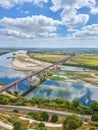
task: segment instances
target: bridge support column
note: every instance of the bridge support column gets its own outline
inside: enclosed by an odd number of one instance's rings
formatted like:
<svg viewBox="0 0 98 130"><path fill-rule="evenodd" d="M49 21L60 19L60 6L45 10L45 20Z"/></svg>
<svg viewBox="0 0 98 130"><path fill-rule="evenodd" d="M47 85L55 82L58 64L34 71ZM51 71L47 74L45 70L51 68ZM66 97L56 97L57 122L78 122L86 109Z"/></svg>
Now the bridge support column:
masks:
<svg viewBox="0 0 98 130"><path fill-rule="evenodd" d="M29 80L30 80L30 87L33 87L33 81L31 76Z"/></svg>
<svg viewBox="0 0 98 130"><path fill-rule="evenodd" d="M14 88L14 94L18 96L18 85L16 84Z"/></svg>

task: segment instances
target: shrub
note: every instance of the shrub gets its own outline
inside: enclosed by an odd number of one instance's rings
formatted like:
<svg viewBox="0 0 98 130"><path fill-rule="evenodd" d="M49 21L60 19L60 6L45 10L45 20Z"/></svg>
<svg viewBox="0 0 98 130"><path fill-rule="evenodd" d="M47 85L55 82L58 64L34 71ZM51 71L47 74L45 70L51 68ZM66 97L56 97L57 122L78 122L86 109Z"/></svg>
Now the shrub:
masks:
<svg viewBox="0 0 98 130"><path fill-rule="evenodd" d="M53 116L52 114L51 121L51 122L56 123L58 121L58 117L55 113Z"/></svg>
<svg viewBox="0 0 98 130"><path fill-rule="evenodd" d="M92 115L92 116L91 120L94 121L98 122L98 114L94 115L96 114Z"/></svg>
<svg viewBox="0 0 98 130"><path fill-rule="evenodd" d="M13 112L18 113L20 111L18 109L14 109Z"/></svg>
<svg viewBox="0 0 98 130"><path fill-rule="evenodd" d="M82 124L82 120L80 119L75 115L70 115L72 116L67 116L63 123L63 129L66 130L75 130L81 126Z"/></svg>

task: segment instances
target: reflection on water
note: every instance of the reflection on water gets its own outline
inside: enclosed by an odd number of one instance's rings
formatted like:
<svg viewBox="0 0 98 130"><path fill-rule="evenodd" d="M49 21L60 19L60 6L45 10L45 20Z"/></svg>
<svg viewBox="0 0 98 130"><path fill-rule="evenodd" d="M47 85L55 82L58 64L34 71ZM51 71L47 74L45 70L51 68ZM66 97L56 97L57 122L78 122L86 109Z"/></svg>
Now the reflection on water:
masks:
<svg viewBox="0 0 98 130"><path fill-rule="evenodd" d="M79 99L82 104L87 105L93 101L98 101L98 88L94 86L93 85L76 82L65 82L57 81L47 80L39 86L25 97L32 98L32 97L47 98L52 98L50 99L61 98L66 99L70 101L74 100L75 99ZM12 59L7 59L7 57L11 57L14 55L11 53L7 53L9 54L5 54L1 56L0 57L0 82L3 82L5 85L10 83L16 80L25 76L26 76L22 71L18 71L13 69L12 64L11 66ZM18 85L19 93L19 95L30 88L28 79ZM10 90L13 91L13 88Z"/></svg>
<svg viewBox="0 0 98 130"><path fill-rule="evenodd" d="M49 98L53 99L60 98L66 99L70 101L71 101L75 99L79 99L82 104L87 105L91 103L93 101L98 101L98 88L94 86L89 85L91 84L86 84L78 82L67 82L57 81L47 80L44 82L38 87L26 96L29 98L35 97L44 98Z"/></svg>
<svg viewBox="0 0 98 130"><path fill-rule="evenodd" d="M66 71L64 70L69 71L74 71L81 72L85 70L83 68L73 67L61 67L60 70L62 71Z"/></svg>
<svg viewBox="0 0 98 130"><path fill-rule="evenodd" d="M22 71L14 70L12 64L11 66L12 60L12 58L6 58L9 57L13 57L13 53L9 53L7 54L1 55L0 58L0 82L4 83L6 85L13 82L13 81L17 81L16 80L21 78L25 76L26 76ZM29 89L28 81L24 81L23 83L20 83L18 87L19 89L20 94L26 90ZM10 90L13 91L13 88Z"/></svg>

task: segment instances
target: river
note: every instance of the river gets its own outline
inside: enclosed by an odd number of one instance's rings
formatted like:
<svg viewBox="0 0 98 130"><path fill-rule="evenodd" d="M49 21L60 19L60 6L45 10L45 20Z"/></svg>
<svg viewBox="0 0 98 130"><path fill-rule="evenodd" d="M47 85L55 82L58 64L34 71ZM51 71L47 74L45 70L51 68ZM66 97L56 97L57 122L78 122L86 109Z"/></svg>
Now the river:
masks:
<svg viewBox="0 0 98 130"><path fill-rule="evenodd" d="M26 76L26 74L24 72L20 71L14 69L11 63L12 63L12 58L7 58L9 57L13 57L13 53L6 53L8 54L1 55L0 58L0 81L2 84L3 82L5 86L6 85L13 82L13 81L17 81L16 80ZM19 84L18 87L19 91L19 95L22 94L22 93L30 88L29 83L29 81L27 80L25 81L24 82ZM12 89L9 90L13 92L13 87Z"/></svg>
<svg viewBox="0 0 98 130"><path fill-rule="evenodd" d="M67 99L67 100L71 101L75 99L79 99L82 104L84 105L88 105L92 102L94 101L98 101L98 87L95 86L88 83L78 82L67 82L57 81L47 80L44 82L31 92L25 97L30 98L35 97L44 98L48 98L52 99L59 98ZM13 55L13 53L9 53L0 56L0 82L2 82L6 85L16 80L25 76L27 75L25 73L21 71L15 70L11 64L12 60L12 58L7 59L7 57L12 57ZM21 94L30 88L28 79L22 83L18 85L19 92L19 96ZM13 88L9 90L13 92Z"/></svg>

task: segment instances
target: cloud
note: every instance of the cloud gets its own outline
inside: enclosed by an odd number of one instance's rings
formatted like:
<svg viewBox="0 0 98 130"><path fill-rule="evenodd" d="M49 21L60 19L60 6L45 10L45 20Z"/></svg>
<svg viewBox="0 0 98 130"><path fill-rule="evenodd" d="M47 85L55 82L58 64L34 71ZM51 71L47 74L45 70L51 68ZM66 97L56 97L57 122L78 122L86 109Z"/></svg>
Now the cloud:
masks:
<svg viewBox="0 0 98 130"><path fill-rule="evenodd" d="M46 2L49 0L0 0L0 6L7 9L11 8L16 5L19 4L17 5L21 5L25 3L32 3L38 5L43 2L47 3Z"/></svg>
<svg viewBox="0 0 98 130"><path fill-rule="evenodd" d="M81 26L85 25L88 21L89 19L89 15L84 14L80 14L76 15L74 12L73 15L72 15L68 17L69 16L65 17L67 16L63 14L62 17L62 24L67 26L68 27L72 28L75 27Z"/></svg>
<svg viewBox="0 0 98 130"><path fill-rule="evenodd" d="M70 12L75 9L79 9L83 7L90 7L90 8L96 5L96 0L84 0L86 1L80 0L63 0L57 1L59 0L52 0L53 6L52 5L51 10L56 11L60 9L66 10L66 11L70 9Z"/></svg>
<svg viewBox="0 0 98 130"><path fill-rule="evenodd" d="M74 35L73 33L73 38L78 39L92 39L90 40L98 39L98 24L91 24L93 25L89 25L84 27L80 30L75 31Z"/></svg>
<svg viewBox="0 0 98 130"><path fill-rule="evenodd" d="M54 20L51 18L49 18L45 16L39 15L34 16L21 18L10 18L4 17L4 18L0 20L0 24L3 28L0 29L1 34L0 32L0 34L5 35L16 37L23 38L32 38L43 37L47 37L52 34L56 32L57 25L61 23L60 22L56 20Z"/></svg>
<svg viewBox="0 0 98 130"><path fill-rule="evenodd" d="M61 13L62 23L68 27L71 27L72 28L85 25L88 21L89 19L89 15L87 14L80 14L78 13L78 9L81 9L83 7L89 7L90 9L94 7L96 5L96 1L94 0L84 0L86 1L80 0L59 0L61 1L56 0L52 0L53 5L50 9L55 12L61 9Z"/></svg>
<svg viewBox="0 0 98 130"><path fill-rule="evenodd" d="M93 7L90 12L90 13L95 15L98 14L98 7Z"/></svg>

